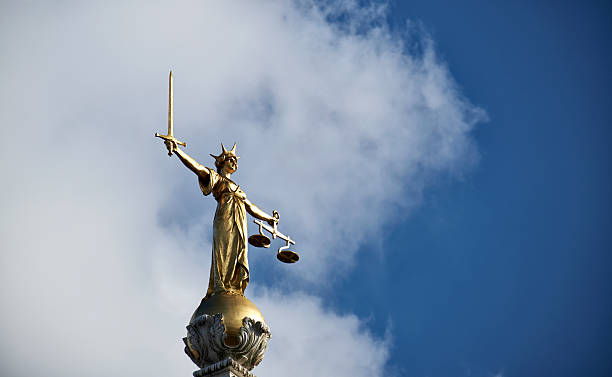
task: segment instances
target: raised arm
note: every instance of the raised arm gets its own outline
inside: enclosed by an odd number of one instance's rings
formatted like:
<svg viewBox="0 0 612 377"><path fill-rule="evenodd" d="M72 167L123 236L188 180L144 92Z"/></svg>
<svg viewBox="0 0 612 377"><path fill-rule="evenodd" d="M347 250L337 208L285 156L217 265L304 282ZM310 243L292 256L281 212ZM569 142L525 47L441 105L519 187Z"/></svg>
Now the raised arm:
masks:
<svg viewBox="0 0 612 377"><path fill-rule="evenodd" d="M209 175L209 168L206 167L200 164L194 159L185 152L178 147L175 143L169 141L165 141L166 146L171 153L175 153L184 165L193 172L200 177L206 179Z"/></svg>

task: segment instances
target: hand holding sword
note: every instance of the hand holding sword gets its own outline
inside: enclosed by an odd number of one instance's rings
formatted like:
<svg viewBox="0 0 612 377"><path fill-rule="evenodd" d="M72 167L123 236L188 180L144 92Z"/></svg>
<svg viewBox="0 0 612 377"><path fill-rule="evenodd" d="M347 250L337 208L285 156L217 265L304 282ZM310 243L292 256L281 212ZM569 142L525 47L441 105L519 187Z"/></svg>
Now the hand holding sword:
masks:
<svg viewBox="0 0 612 377"><path fill-rule="evenodd" d="M178 144L186 147L186 143L174 138L173 133L173 80L172 71L170 71L169 78L169 98L168 121L168 135L163 135L155 132L155 136L165 140L165 144L168 149L168 155L171 156L176 149Z"/></svg>

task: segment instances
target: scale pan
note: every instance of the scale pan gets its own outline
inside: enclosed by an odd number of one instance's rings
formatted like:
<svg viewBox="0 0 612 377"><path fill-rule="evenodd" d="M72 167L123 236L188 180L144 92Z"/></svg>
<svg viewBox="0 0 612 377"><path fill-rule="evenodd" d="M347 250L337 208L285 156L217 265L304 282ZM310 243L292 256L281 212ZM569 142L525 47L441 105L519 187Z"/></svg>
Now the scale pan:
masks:
<svg viewBox="0 0 612 377"><path fill-rule="evenodd" d="M261 234L257 234L255 235L251 235L248 239L248 241L252 246L259 247L269 248L271 241L267 236Z"/></svg>
<svg viewBox="0 0 612 377"><path fill-rule="evenodd" d="M297 253L290 250L281 250L283 251L279 251L277 255L277 259L285 263L294 263L298 261L299 260L299 256Z"/></svg>

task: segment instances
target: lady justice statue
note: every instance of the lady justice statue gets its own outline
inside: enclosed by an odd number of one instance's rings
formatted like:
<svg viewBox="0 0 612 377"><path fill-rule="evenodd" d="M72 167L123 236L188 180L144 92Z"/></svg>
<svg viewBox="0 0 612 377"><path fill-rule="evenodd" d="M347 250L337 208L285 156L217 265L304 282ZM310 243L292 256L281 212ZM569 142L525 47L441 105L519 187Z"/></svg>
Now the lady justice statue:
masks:
<svg viewBox="0 0 612 377"><path fill-rule="evenodd" d="M216 171L201 165L186 153L180 149L175 141L165 140L169 154L175 153L184 165L197 175L202 193L207 196L212 193L217 203L213 224L213 235L212 258L209 283L206 297L221 293L243 294L249 281L249 275L247 239L247 212L256 218L265 221L272 226L276 225L277 219L264 212L248 200L243 190L231 180L231 174L237 170L239 157L235 155L236 143L229 152L222 144L222 152L219 156L211 155L215 160Z"/></svg>
<svg viewBox="0 0 612 377"><path fill-rule="evenodd" d="M248 261L247 228L247 212L256 218L255 222L259 225L259 234L248 238L249 243L259 247L269 247L270 239L262 233L263 229L271 233L273 238L278 237L286 241L287 245L279 249L277 259L287 263L297 262L299 256L288 249L290 244L296 244L291 238L279 232L277 228L279 216L275 210L271 216L249 201L244 191L231 179L231 175L237 170L239 158L236 154L236 144L228 151L221 143L222 151L219 156L211 155L215 160L216 170L203 166L181 149L178 145L187 145L173 137L173 79L170 71L169 85L170 89L169 100L168 135L154 134L163 139L169 156L176 154L180 161L197 176L202 193L207 196L212 193L217 203L213 224L212 258L208 288L205 296L193 315L187 327L188 333L184 340L186 353L201 369L193 375L204 376L215 373L224 368L245 369L245 374L261 361L271 334L262 314L253 303L244 296L250 276Z"/></svg>

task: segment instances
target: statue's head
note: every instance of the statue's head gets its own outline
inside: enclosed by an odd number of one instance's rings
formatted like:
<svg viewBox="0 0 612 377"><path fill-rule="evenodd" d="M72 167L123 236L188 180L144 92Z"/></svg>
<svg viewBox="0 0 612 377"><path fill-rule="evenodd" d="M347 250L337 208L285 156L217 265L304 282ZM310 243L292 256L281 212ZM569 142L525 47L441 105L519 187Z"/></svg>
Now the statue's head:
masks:
<svg viewBox="0 0 612 377"><path fill-rule="evenodd" d="M236 143L234 143L233 148L229 151L224 147L222 143L221 144L222 148L222 152L219 156L211 155L215 160L215 166L219 174L223 171L224 167L230 174L236 171L238 167L237 161L240 157L235 154L236 147Z"/></svg>

